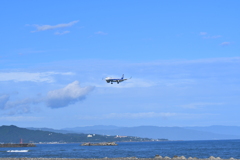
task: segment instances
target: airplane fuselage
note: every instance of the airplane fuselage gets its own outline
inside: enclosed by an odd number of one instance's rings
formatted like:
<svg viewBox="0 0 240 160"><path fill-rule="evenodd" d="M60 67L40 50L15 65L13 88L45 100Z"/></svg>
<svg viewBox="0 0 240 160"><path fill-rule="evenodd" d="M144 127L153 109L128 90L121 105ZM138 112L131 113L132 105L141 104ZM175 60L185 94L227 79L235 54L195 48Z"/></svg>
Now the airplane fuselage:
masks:
<svg viewBox="0 0 240 160"><path fill-rule="evenodd" d="M127 79L117 79L107 78L105 79L107 83L110 83L111 81L111 84L114 82L120 83L121 82Z"/></svg>
<svg viewBox="0 0 240 160"><path fill-rule="evenodd" d="M118 79L109 77L105 78L106 82L108 83L112 82L110 83L113 84L113 82L117 82L119 85L119 83L124 81L128 79L124 79L123 77L125 76L123 74L122 78Z"/></svg>

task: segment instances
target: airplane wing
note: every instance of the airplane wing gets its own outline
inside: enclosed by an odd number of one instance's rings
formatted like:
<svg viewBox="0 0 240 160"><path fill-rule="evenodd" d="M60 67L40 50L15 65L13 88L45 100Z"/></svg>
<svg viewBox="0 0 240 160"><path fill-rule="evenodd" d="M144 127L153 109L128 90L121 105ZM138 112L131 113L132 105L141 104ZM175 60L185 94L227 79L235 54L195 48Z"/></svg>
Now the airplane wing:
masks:
<svg viewBox="0 0 240 160"><path fill-rule="evenodd" d="M120 79L119 82L126 81L124 80L129 80L127 79Z"/></svg>
<svg viewBox="0 0 240 160"><path fill-rule="evenodd" d="M127 78L129 79L124 79L122 80L127 80L132 78Z"/></svg>

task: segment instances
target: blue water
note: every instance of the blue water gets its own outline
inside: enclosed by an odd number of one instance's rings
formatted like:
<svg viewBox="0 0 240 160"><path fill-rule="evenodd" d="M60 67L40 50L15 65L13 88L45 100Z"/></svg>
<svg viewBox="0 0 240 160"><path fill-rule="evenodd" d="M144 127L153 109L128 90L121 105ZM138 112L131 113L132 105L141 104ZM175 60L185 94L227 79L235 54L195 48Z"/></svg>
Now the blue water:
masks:
<svg viewBox="0 0 240 160"><path fill-rule="evenodd" d="M157 154L163 156L167 156L172 157L176 155L179 156L192 157L203 158L207 158L211 156L220 157L224 159L232 158L240 159L240 140L217 140L215 141L180 141L158 142L130 142L118 143L118 146L80 146L80 144L39 144L35 147L19 148L0 148L0 157L27 157L32 158L36 157L49 158L102 158L107 157L111 158L120 157L128 157L149 158L153 158ZM29 152L6 152L9 150L29 150Z"/></svg>

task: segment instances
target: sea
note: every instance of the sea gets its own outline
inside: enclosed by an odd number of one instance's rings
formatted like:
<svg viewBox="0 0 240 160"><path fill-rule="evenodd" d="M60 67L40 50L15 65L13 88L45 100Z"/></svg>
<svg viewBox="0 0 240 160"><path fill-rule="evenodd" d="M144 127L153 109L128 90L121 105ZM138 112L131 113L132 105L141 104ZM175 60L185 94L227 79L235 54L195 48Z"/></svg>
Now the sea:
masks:
<svg viewBox="0 0 240 160"><path fill-rule="evenodd" d="M80 143L66 144L36 144L36 147L16 148L0 148L0 158L19 158L23 157L32 158L106 158L104 157L113 158L126 157L149 158L154 158L156 155L167 156L171 158L174 156L184 156L187 158L191 157L202 158L209 158L210 156L219 157L223 159L227 159L232 158L240 159L240 140L207 140L203 141L170 141L148 142L119 142L117 146L81 146Z"/></svg>

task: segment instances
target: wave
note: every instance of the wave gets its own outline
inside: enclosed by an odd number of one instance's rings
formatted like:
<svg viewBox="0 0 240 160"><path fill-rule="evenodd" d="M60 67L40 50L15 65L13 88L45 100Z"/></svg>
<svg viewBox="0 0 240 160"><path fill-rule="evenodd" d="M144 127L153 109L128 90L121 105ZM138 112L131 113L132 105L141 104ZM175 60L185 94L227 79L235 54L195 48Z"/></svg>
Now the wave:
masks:
<svg viewBox="0 0 240 160"><path fill-rule="evenodd" d="M28 152L30 150L9 150L6 152Z"/></svg>

